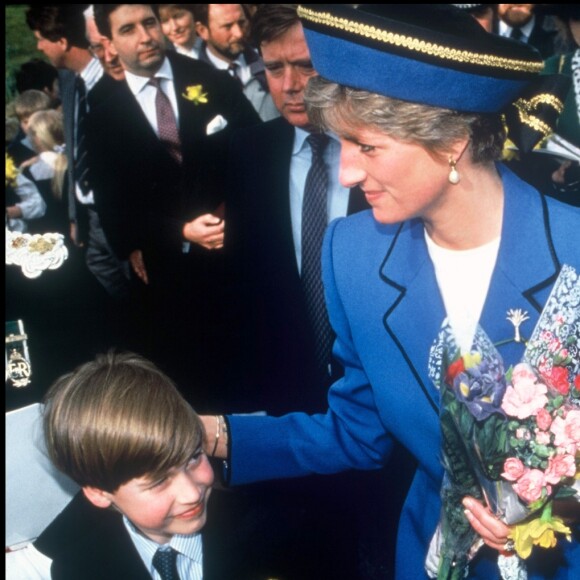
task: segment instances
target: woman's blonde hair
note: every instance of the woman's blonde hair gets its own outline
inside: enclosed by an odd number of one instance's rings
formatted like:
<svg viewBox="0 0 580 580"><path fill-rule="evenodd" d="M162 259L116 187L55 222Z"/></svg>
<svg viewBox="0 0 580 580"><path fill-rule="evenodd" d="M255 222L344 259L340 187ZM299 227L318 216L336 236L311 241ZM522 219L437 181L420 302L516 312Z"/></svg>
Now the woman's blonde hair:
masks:
<svg viewBox="0 0 580 580"><path fill-rule="evenodd" d="M170 379L151 362L133 353L107 353L56 380L46 395L43 420L45 441L49 456L55 466L82 486L92 486L112 493L120 486L134 478L148 476L153 480L160 478L171 468L185 464L199 449L203 441L203 427L196 413L180 394Z"/></svg>
<svg viewBox="0 0 580 580"><path fill-rule="evenodd" d="M62 198L63 191L67 166L67 158L64 152L64 134L63 117L60 111L50 109L36 112L30 116L27 132L31 139L35 137L41 149L39 153L45 151L53 151L59 153L55 165L55 174L52 181L52 189L55 196L58 200Z"/></svg>
<svg viewBox="0 0 580 580"><path fill-rule="evenodd" d="M357 128L370 125L396 139L421 145L434 156L444 156L454 143L462 139L469 138L471 155L474 162L486 162L500 159L505 139L505 131L499 114L466 113L399 100L363 90L354 89L328 81L318 76L310 79L305 92L305 97L309 118L317 126L337 132L339 128Z"/></svg>

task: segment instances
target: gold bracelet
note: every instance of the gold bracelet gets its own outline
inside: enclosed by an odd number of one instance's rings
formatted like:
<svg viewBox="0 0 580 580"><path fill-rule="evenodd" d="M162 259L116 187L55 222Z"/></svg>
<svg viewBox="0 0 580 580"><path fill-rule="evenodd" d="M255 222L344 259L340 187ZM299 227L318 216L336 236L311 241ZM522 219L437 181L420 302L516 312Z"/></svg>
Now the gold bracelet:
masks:
<svg viewBox="0 0 580 580"><path fill-rule="evenodd" d="M213 449L210 456L214 457L218 446L221 430L221 416L217 414L216 419L217 423L216 428L215 441Z"/></svg>

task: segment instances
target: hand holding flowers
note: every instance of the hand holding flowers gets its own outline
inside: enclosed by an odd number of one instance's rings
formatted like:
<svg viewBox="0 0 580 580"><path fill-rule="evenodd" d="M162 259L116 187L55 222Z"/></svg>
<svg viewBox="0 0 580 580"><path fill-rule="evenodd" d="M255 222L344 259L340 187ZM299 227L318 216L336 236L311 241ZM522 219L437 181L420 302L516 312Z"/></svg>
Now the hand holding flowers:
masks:
<svg viewBox="0 0 580 580"><path fill-rule="evenodd" d="M571 531L564 521L553 514L553 501L561 499L578 501L577 489L580 469L580 279L572 268L564 267L525 351L524 360L505 373L500 355L482 329L477 330L471 353L460 354L455 345L451 329L445 326L431 352L430 374L441 391L440 421L442 436L442 452L445 474L442 492L443 511L440 527L431 545L428 562L433 561L433 552L439 557L438 578L462 578L467 571L469 561L477 548L478 531L487 538L486 542L500 549L507 527L476 505L477 517L468 509L464 514L462 501L466 495L481 500L482 495L494 515L510 525L510 537L520 558L527 559L535 546L550 548L556 546L559 534L570 539ZM507 561L511 569L505 576L521 578L525 578L525 568L519 558L499 558L503 566ZM525 313L511 311L507 317L515 324L517 342L521 341L519 326L526 318ZM467 515L473 523L475 530L465 525ZM494 531L487 525L493 518L497 524Z"/></svg>

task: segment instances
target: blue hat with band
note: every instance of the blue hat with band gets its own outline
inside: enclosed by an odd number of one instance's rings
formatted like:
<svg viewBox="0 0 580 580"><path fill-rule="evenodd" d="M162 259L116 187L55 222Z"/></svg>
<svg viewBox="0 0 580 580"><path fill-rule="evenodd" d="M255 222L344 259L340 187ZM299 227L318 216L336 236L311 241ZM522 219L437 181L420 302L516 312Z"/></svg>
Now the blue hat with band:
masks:
<svg viewBox="0 0 580 580"><path fill-rule="evenodd" d="M528 151L551 133L563 108L563 101L570 87L570 80L561 75L540 75L544 65L540 54L528 44L489 33L468 13L450 4L414 4L348 5L311 4L298 6L298 10L314 67L321 76L332 82L406 101L464 112L504 114L509 137L522 151Z"/></svg>
<svg viewBox="0 0 580 580"><path fill-rule="evenodd" d="M419 5L413 4L361 5L357 8L347 5L308 4L298 7L314 67L320 75L337 83L403 100L462 111L487 113L499 111L515 99L543 68L543 61L538 52L529 45L488 33L469 15L451 5Z"/></svg>

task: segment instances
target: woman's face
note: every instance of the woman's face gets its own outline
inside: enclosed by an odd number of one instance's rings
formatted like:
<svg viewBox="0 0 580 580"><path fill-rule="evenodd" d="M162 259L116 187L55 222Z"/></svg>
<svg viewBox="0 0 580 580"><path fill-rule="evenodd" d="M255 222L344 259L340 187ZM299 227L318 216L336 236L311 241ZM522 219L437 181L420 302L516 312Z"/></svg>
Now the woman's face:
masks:
<svg viewBox="0 0 580 580"><path fill-rule="evenodd" d="M187 48L193 47L196 38L195 31L195 27L193 15L190 11L184 9L170 8L164 8L159 10L161 24L164 35L175 45Z"/></svg>
<svg viewBox="0 0 580 580"><path fill-rule="evenodd" d="M383 223L394 223L415 217L428 219L444 205L447 190L450 186L448 179L449 165L447 160L434 158L420 145L403 142L388 136L382 131L370 126L358 129L346 129L338 131L341 141L340 181L343 186L348 187L360 186L372 208L375 219Z"/></svg>

